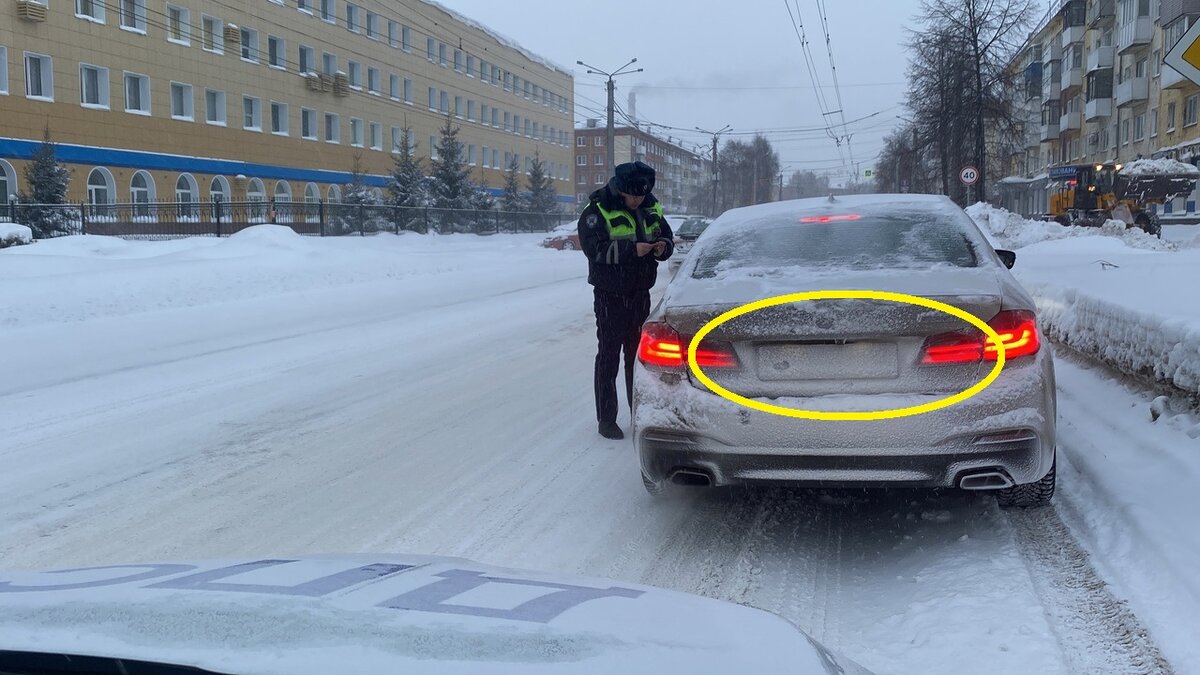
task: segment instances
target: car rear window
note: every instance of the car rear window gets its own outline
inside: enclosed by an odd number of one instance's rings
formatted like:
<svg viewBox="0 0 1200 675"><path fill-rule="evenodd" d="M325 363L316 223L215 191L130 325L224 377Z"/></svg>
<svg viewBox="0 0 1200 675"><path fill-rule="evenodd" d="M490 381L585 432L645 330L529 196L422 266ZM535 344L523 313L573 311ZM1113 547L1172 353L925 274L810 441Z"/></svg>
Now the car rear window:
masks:
<svg viewBox="0 0 1200 675"><path fill-rule="evenodd" d="M945 214L924 212L863 214L852 220L832 220L828 222L802 222L802 215L764 217L723 230L717 238L709 239L692 275L698 278L711 277L723 271L750 268L775 269L793 267L817 267L865 269L879 268L920 269L936 265L949 265L957 267L976 267L979 263L977 252L962 224Z"/></svg>

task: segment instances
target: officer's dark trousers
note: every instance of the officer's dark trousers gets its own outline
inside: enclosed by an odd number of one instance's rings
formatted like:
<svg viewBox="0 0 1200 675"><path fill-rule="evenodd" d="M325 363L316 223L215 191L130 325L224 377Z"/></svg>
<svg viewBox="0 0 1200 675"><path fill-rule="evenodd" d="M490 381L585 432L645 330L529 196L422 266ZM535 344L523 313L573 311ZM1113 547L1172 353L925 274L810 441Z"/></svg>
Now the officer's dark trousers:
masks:
<svg viewBox="0 0 1200 675"><path fill-rule="evenodd" d="M623 350L624 353L624 369L627 399L632 404L633 368L637 353L641 328L650 311L650 295L648 291L639 291L632 295L625 295L594 289L594 308L597 326L598 350L595 362L594 383L597 416L598 422L616 422L618 407L616 380Z"/></svg>

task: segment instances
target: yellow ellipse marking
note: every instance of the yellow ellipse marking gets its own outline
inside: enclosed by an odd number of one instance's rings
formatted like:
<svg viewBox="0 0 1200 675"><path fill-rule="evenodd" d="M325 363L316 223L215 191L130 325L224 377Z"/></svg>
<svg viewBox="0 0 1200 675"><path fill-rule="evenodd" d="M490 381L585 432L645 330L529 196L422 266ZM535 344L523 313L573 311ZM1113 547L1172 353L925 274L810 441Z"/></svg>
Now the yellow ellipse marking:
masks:
<svg viewBox="0 0 1200 675"><path fill-rule="evenodd" d="M687 351L687 363L693 374L713 392L733 402L755 410L793 418L833 421L865 421L901 418L931 412L966 400L981 392L993 383L1002 370L1006 359L1006 348L997 332L979 317L957 307L923 297L891 292L864 290L829 290L795 293L758 300L727 311L705 324L690 341ZM737 317L768 307L805 301L828 299L864 299L888 301L919 306L939 311L963 320L982 330L997 346L996 363L990 372L976 384L956 394L921 405L876 411L822 411L797 409L765 403L742 396L724 388L705 375L696 362L697 347L705 336L721 325Z"/></svg>

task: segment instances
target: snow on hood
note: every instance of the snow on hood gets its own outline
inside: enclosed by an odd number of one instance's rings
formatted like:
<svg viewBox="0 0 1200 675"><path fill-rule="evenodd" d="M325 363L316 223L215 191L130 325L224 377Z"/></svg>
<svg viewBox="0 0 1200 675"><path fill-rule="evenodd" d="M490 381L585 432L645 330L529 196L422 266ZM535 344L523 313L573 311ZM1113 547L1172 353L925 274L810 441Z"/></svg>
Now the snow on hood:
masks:
<svg viewBox="0 0 1200 675"><path fill-rule="evenodd" d="M0 649L158 661L236 673L410 672L433 673L665 673L785 672L805 674L866 673L853 663L832 655L782 618L757 609L688 594L608 580L563 577L483 566L462 559L391 555L126 565L30 573L0 573Z"/></svg>
<svg viewBox="0 0 1200 675"><path fill-rule="evenodd" d="M1127 164L1119 171L1123 175L1174 174L1181 174L1200 175L1200 170L1195 165L1189 164L1166 157L1157 159L1138 159Z"/></svg>

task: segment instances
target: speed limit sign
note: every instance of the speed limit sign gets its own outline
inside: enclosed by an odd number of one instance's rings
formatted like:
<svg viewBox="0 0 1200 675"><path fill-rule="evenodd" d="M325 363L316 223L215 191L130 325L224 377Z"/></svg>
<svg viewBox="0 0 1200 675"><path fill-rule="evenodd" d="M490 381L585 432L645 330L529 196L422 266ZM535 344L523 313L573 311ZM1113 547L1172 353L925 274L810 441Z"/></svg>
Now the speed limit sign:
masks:
<svg viewBox="0 0 1200 675"><path fill-rule="evenodd" d="M979 178L979 172L977 168L968 164L960 170L959 178L962 183L967 186L971 186L977 182Z"/></svg>

